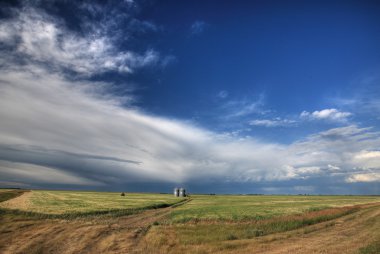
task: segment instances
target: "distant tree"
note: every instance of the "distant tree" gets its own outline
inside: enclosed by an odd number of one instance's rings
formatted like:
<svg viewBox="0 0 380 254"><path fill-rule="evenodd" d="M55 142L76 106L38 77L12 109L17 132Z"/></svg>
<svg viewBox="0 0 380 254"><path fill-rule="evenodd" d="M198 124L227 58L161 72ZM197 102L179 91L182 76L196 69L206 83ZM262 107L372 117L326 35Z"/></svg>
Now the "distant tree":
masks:
<svg viewBox="0 0 380 254"><path fill-rule="evenodd" d="M121 196L125 196L125 193L123 192L122 191Z"/></svg>

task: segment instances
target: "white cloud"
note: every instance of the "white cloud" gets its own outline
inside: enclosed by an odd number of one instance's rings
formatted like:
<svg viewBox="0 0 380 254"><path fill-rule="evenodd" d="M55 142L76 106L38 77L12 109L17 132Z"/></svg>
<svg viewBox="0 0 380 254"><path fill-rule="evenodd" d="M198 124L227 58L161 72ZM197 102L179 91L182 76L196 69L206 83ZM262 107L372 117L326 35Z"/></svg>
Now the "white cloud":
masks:
<svg viewBox="0 0 380 254"><path fill-rule="evenodd" d="M358 182L380 182L380 172L376 173L370 173L358 174L354 174L350 176L346 179L346 181L351 183Z"/></svg>
<svg viewBox="0 0 380 254"><path fill-rule="evenodd" d="M160 54L151 48L142 53L138 53L131 51L118 51L118 50L112 37L107 36L106 31L99 31L100 27L85 37L67 29L61 20L54 18L39 10L28 7L21 11L12 19L4 21L0 24L0 42L10 47L15 48L15 52L10 52L6 55L3 53L2 65L7 65L9 58L17 56L32 64L45 64L58 70L63 69L71 70L83 75L90 75L108 71L115 71L125 73L130 73L137 69L145 66L161 64ZM102 29L109 29L105 25Z"/></svg>
<svg viewBox="0 0 380 254"><path fill-rule="evenodd" d="M360 160L365 159L380 159L380 151L363 151L361 152L357 155L355 157Z"/></svg>
<svg viewBox="0 0 380 254"><path fill-rule="evenodd" d="M256 119L249 122L249 124L253 126L276 127L286 127L295 126L304 120L328 120L326 121L345 123L352 114L348 112L342 112L335 109L326 109L319 111L315 111L311 113L306 111L304 111L300 114L299 118L291 119L283 119L278 117L271 119ZM254 105L251 107L252 111L247 110L247 106L237 113L243 116L247 111L247 114L257 111L261 105L261 101L257 101L259 102L251 105Z"/></svg>
<svg viewBox="0 0 380 254"><path fill-rule="evenodd" d="M328 163L327 167L329 171L335 172L339 172L341 170L340 167L329 164Z"/></svg>
<svg viewBox="0 0 380 254"><path fill-rule="evenodd" d="M353 162L357 167L369 169L374 168L379 168L380 166L380 151L372 151L362 150L364 151L360 151L353 156Z"/></svg>
<svg viewBox="0 0 380 254"><path fill-rule="evenodd" d="M349 112L342 112L336 109L332 108L333 109L326 109L319 111L310 112L304 111L300 114L301 119L316 120L325 120L334 121L345 122L352 114Z"/></svg>

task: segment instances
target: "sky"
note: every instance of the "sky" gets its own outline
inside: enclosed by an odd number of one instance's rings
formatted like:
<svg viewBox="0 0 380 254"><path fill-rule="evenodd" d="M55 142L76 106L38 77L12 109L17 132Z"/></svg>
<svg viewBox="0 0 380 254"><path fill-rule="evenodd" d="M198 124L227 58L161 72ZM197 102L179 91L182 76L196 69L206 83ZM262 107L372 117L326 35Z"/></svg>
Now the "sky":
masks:
<svg viewBox="0 0 380 254"><path fill-rule="evenodd" d="M185 187L189 193L330 194L380 194L380 1L374 1L173 1L132 0L116 1L0 1L0 187L151 192L171 192L173 187Z"/></svg>

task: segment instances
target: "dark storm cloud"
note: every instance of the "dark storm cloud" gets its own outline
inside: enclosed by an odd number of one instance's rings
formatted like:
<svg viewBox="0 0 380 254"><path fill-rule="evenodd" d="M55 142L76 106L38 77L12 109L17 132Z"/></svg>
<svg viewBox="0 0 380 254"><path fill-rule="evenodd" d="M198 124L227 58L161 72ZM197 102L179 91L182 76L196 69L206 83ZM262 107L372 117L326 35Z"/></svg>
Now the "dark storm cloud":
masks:
<svg viewBox="0 0 380 254"><path fill-rule="evenodd" d="M127 160L114 157L97 155L78 153L74 153L70 152L44 148L36 146L27 147L11 146L0 145L0 156L4 154L4 158L0 158L3 159L12 158L12 155L16 154L23 155L22 158L26 158L32 156L42 157L46 157L50 156L55 157L55 156L60 157L65 156L73 158L93 159L98 160L106 160L119 162L123 162L137 164L142 164L139 161ZM30 156L26 155L30 153ZM14 161L16 160L11 160Z"/></svg>

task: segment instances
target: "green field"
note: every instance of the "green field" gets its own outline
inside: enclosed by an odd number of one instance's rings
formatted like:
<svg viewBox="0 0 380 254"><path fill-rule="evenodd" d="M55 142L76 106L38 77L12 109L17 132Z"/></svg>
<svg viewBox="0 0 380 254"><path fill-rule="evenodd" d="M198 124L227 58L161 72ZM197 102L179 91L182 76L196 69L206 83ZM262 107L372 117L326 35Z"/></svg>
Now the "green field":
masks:
<svg viewBox="0 0 380 254"><path fill-rule="evenodd" d="M339 207L376 202L380 202L380 196L261 196L239 195L218 195L214 196L202 195L191 196L192 200L184 205L177 208L171 215L171 221L176 222L222 220L232 221L257 220L282 215L302 213L308 211L319 210L332 207Z"/></svg>
<svg viewBox="0 0 380 254"><path fill-rule="evenodd" d="M25 194L27 196L12 200L8 202L0 204L0 208L19 209L17 210L46 214L82 213L122 209L137 209L152 206L171 205L183 200L174 197L168 194L153 194L131 193L126 193L126 196L121 196L120 193L110 192L95 192L73 191L58 191L34 190Z"/></svg>

